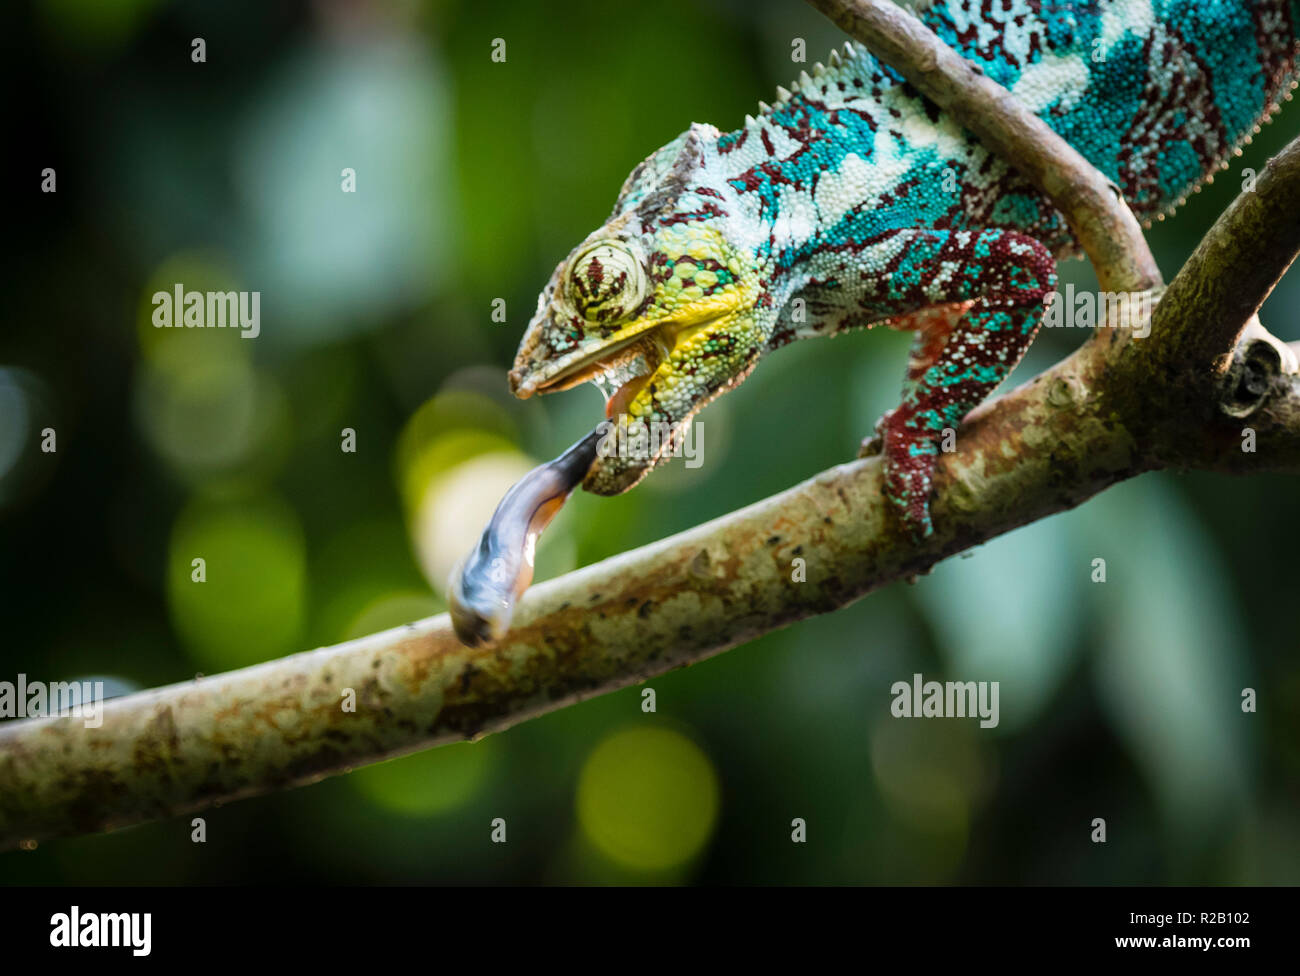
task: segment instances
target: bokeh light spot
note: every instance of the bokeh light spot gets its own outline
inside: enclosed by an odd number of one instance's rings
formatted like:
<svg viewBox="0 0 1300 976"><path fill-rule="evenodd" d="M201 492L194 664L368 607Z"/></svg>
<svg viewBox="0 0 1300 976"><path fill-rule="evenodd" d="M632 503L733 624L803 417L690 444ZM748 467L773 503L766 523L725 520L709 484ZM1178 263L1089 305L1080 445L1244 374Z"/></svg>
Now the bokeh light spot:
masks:
<svg viewBox="0 0 1300 976"><path fill-rule="evenodd" d="M878 720L871 735L871 761L876 780L885 799L899 821L910 832L925 839L925 852L910 860L911 868L920 871L923 865L928 877L947 878L956 870L967 849L972 813L991 791L997 777L986 748L966 720L916 720L887 717Z"/></svg>
<svg viewBox="0 0 1300 976"><path fill-rule="evenodd" d="M719 785L711 761L693 741L672 730L649 728L635 728L615 733L600 743L585 762L576 796L580 825L593 845L617 864L645 871L660 871L683 864L702 852L716 824L719 805Z"/></svg>
<svg viewBox="0 0 1300 976"><path fill-rule="evenodd" d="M106 53L114 52L124 45L147 21L154 8L160 5L157 0L43 0L38 6L46 31L69 49L69 53L83 54L95 51Z"/></svg>
<svg viewBox="0 0 1300 976"><path fill-rule="evenodd" d="M180 251L171 255L155 267L140 294L137 310L136 331L142 355L146 360L168 351L182 351L194 360L217 358L248 358L256 340L243 340L238 327L187 327L183 326L184 306L175 308L176 286L181 286L184 294L203 293L206 316L206 293L238 293L247 289L229 267L224 255L202 251ZM154 300L161 292L171 297L171 327L155 325L155 315L161 306Z"/></svg>
<svg viewBox="0 0 1300 976"><path fill-rule="evenodd" d="M476 743L456 743L358 769L348 777L349 782L377 806L401 816L421 817L450 811L466 803L481 789L498 759L499 742L492 737Z"/></svg>
<svg viewBox="0 0 1300 976"><path fill-rule="evenodd" d="M173 620L195 660L206 671L219 671L249 665L301 649L299 643L303 624L306 583L304 544L301 529L293 511L270 497L216 502L195 501L182 512L173 527L169 558L168 589ZM196 581L194 559L203 559L203 582Z"/></svg>
<svg viewBox="0 0 1300 976"><path fill-rule="evenodd" d="M435 615L445 609L445 605L430 594L411 591L403 591L386 594L369 602L352 620L341 639L349 640L377 633Z"/></svg>
<svg viewBox="0 0 1300 976"><path fill-rule="evenodd" d="M150 443L178 474L197 484L209 484L213 476L257 473L269 474L274 461L282 456L288 422L284 396L270 376L256 371L247 361L236 358L211 358L188 355L189 351L173 346L146 364L137 378L136 415Z"/></svg>
<svg viewBox="0 0 1300 976"><path fill-rule="evenodd" d="M431 586L442 592L453 568L476 544L500 500L514 483L535 466L523 455L514 452L485 454L466 461L430 483L415 519L416 546L420 564Z"/></svg>

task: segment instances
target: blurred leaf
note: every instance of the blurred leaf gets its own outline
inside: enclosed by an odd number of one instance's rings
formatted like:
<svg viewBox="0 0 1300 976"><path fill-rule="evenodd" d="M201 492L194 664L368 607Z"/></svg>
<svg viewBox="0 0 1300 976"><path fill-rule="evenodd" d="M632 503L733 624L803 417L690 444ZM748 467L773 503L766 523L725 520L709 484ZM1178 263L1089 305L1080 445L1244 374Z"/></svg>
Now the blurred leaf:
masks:
<svg viewBox="0 0 1300 976"><path fill-rule="evenodd" d="M445 102L445 84L436 54L404 37L380 37L346 45L322 43L306 48L287 64L253 112L240 139L238 181L253 223L240 257L247 268L256 268L269 339L304 345L328 341L348 331L373 329L384 317L424 302L453 275L456 251L448 246L445 231L456 223L448 175L449 118ZM355 170L357 192L342 192L343 169Z"/></svg>
<svg viewBox="0 0 1300 976"><path fill-rule="evenodd" d="M1072 533L1059 518L1049 518L990 541L966 557L950 558L917 583L912 592L933 627L947 665L947 674L935 680L1000 681L1000 731L1010 731L1032 723L1060 684L1077 649L1077 633L1084 611L1086 563L1077 553Z"/></svg>
<svg viewBox="0 0 1300 976"><path fill-rule="evenodd" d="M1158 795L1168 822L1184 836L1198 834L1222 815L1242 805L1252 778L1245 742L1250 716L1241 713L1241 691L1248 683L1243 624L1234 605L1226 569L1165 475L1150 475L1112 489L1080 511L1079 525L1095 555L1106 559L1107 582L1092 585L1092 610L1101 634L1096 669L1097 686L1116 731L1122 736Z"/></svg>

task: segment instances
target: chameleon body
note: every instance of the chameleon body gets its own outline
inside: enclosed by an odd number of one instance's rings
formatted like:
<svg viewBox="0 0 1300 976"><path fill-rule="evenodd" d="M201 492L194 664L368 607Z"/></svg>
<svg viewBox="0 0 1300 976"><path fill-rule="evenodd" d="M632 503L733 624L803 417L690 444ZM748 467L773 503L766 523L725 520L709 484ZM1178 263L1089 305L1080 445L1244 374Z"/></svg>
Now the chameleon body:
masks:
<svg viewBox="0 0 1300 976"><path fill-rule="evenodd" d="M929 535L931 482L941 438L1009 374L1033 338L1056 282L1055 263L1076 249L1062 216L1020 175L860 46L849 44L730 133L698 123L645 160L627 179L610 218L562 261L543 292L509 378L520 397L605 378L618 387L607 409L616 426L583 483L589 491L612 495L633 486L669 452L671 437L654 452L613 449L636 439L640 423L656 423L677 436L703 404L744 380L762 356L798 338L881 324L916 332L900 405L878 421L876 445L884 454L884 491L913 535ZM908 5L938 36L1015 95L1121 188L1133 211L1146 221L1171 211L1251 136L1294 87L1300 0L923 0Z"/></svg>

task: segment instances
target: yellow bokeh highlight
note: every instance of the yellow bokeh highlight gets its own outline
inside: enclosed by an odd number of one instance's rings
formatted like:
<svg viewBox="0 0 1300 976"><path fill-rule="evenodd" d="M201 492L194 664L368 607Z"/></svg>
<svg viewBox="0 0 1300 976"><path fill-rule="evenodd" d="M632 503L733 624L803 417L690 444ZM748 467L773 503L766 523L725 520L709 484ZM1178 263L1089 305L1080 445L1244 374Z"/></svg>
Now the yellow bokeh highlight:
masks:
<svg viewBox="0 0 1300 976"><path fill-rule="evenodd" d="M223 487L230 478L251 483L267 482L283 462L288 446L290 422L284 395L269 374L257 370L247 361L237 357L203 357L175 344L163 348L143 365L136 378L136 415L150 444L176 474L199 488Z"/></svg>
<svg viewBox="0 0 1300 976"><path fill-rule="evenodd" d="M516 452L484 454L472 457L431 481L413 519L416 554L423 573L432 587L439 592L443 592L450 574L459 561L477 545L500 500L534 465L530 459Z"/></svg>
<svg viewBox="0 0 1300 976"><path fill-rule="evenodd" d="M577 795L577 811L580 824L592 846L620 866L646 872L660 872L682 865L702 853L715 827L719 809L719 784L711 761L693 741L678 732L656 728L633 728L612 734L596 747L582 768Z"/></svg>
<svg viewBox="0 0 1300 976"><path fill-rule="evenodd" d="M444 603L428 593L409 591L390 592L368 602L350 622L340 640L351 640L408 624L438 614L446 608Z"/></svg>
<svg viewBox="0 0 1300 976"><path fill-rule="evenodd" d="M946 880L955 876L968 848L971 823L977 809L992 789L995 773L975 725L963 720L914 720L885 717L876 722L871 738L871 768L883 799L899 823L914 837L921 839L908 857L908 870L914 873L923 872L926 880Z"/></svg>
<svg viewBox="0 0 1300 976"><path fill-rule="evenodd" d="M348 777L349 783L376 805L389 812L406 817L425 817L454 810L473 798L482 789L499 758L499 744L493 737L474 743L456 743L358 769Z"/></svg>
<svg viewBox="0 0 1300 976"><path fill-rule="evenodd" d="M175 521L169 546L168 595L173 622L196 663L207 673L239 668L301 650L307 579L303 534L294 512L271 496L217 501L200 499L191 502Z"/></svg>
<svg viewBox="0 0 1300 976"><path fill-rule="evenodd" d="M238 328L213 328L159 327L153 321L157 307L153 300L158 291L174 295L176 285L181 285L185 292L241 292L246 288L219 254L200 251L183 251L171 255L153 270L139 296L136 325L140 351L146 360L153 358L169 348L181 347L187 356L209 358L248 358L256 341L245 339ZM179 315L182 310L173 309L173 315Z"/></svg>
<svg viewBox="0 0 1300 976"><path fill-rule="evenodd" d="M431 481L457 465L479 454L495 451L517 451L517 431L503 408L491 398L465 391L449 391L431 398L419 407L404 427L398 441L395 460L399 482L408 512L413 512L420 504Z"/></svg>

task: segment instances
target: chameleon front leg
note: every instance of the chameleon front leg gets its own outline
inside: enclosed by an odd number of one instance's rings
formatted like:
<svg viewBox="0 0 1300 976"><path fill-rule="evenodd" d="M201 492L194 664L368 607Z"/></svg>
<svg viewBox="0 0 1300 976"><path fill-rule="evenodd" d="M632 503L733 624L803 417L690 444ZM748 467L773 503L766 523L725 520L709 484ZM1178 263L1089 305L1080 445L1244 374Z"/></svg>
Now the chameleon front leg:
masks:
<svg viewBox="0 0 1300 976"><path fill-rule="evenodd" d="M917 331L900 405L881 418L876 429L885 464L884 493L896 506L913 537L923 538L933 532L929 504L940 441L945 428L956 428L969 411L985 399L1019 362L1039 328L1046 301L1056 282L1054 258L1045 246L1024 234L1007 230L943 231L922 229L895 231L864 254L871 268L863 301L886 310L893 326L912 325Z"/></svg>

